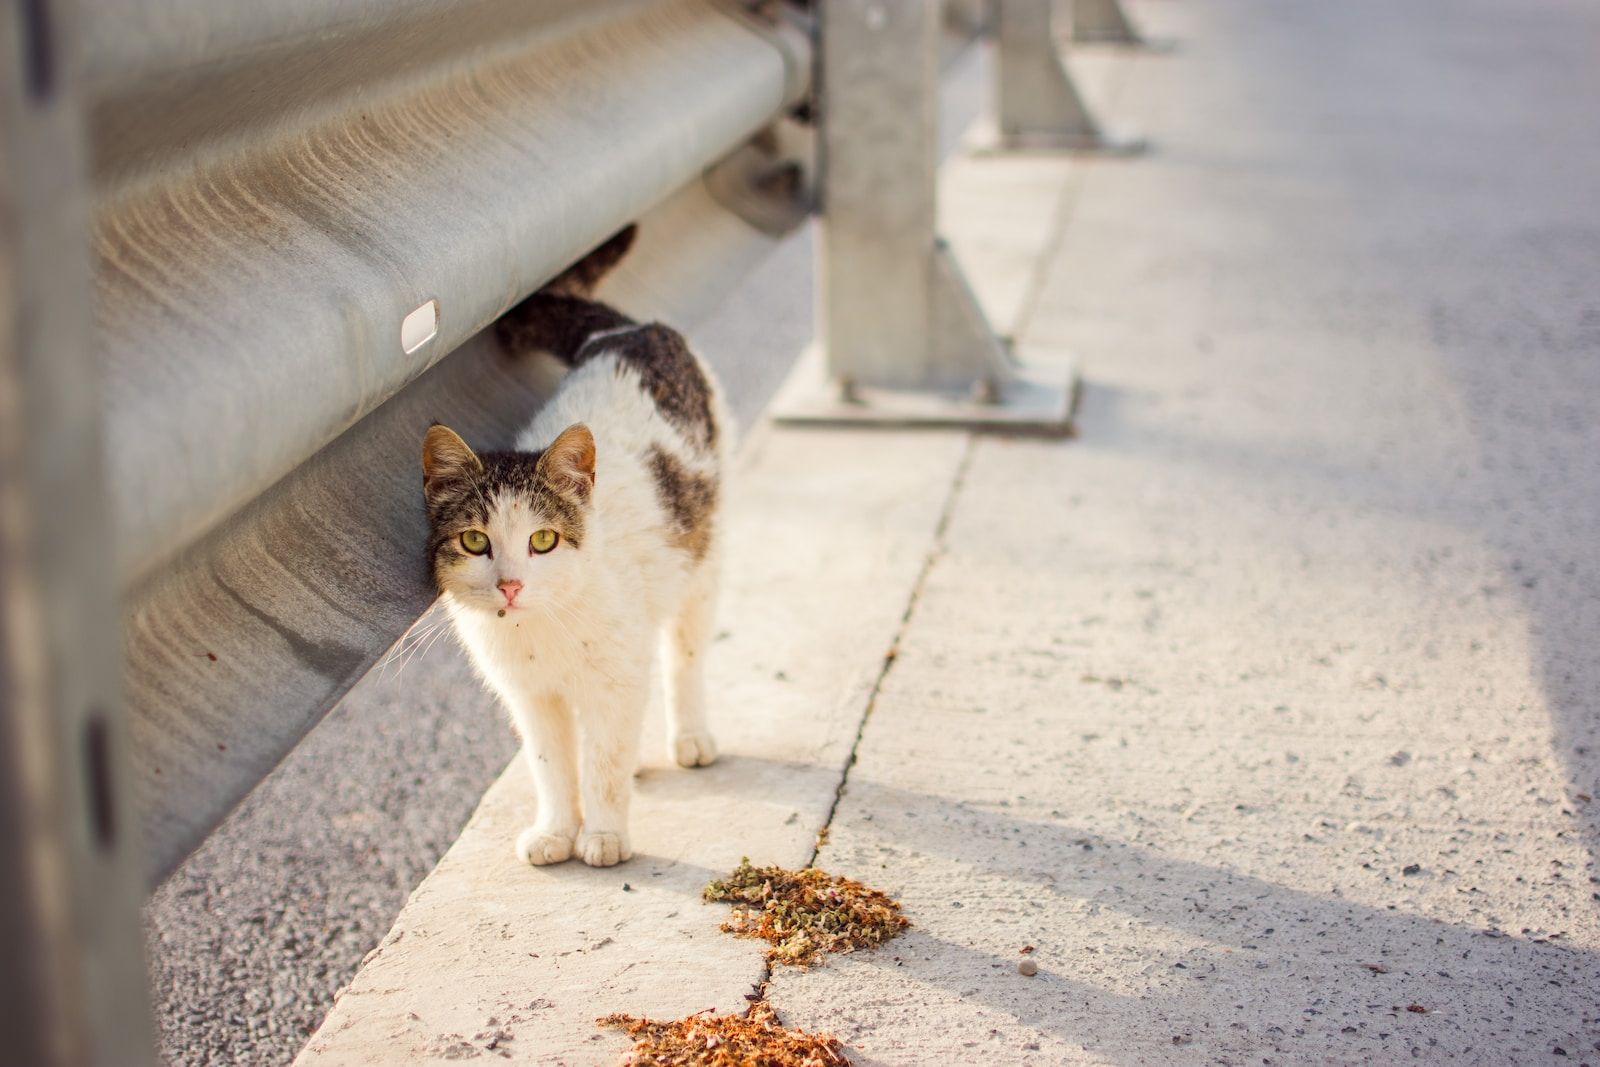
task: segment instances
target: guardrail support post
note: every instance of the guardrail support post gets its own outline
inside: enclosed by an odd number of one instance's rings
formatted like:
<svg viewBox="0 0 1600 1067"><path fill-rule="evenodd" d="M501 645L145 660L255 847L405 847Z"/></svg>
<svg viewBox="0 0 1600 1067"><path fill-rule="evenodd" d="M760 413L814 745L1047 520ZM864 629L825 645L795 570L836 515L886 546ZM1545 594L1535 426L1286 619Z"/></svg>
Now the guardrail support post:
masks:
<svg viewBox="0 0 1600 1067"><path fill-rule="evenodd" d="M103 492L96 360L91 345L91 290L86 227L85 144L73 90L70 13L59 0L9 4L0 15L0 848L0 1026L6 1062L33 1065L140 1065L152 1062L139 911L142 892L121 757L119 612L108 505Z"/></svg>
<svg viewBox="0 0 1600 1067"><path fill-rule="evenodd" d="M1109 154L1134 154L1147 148L1144 138L1110 132L1101 126L1083 100L1062 60L1053 26L1053 0L998 0L997 18L999 127L1002 141L1007 147L1060 149Z"/></svg>
<svg viewBox="0 0 1600 1067"><path fill-rule="evenodd" d="M779 420L805 422L993 426L1066 431L1072 391L1070 367L1024 368L991 328L948 247L935 235L939 5L922 0L824 0L820 13L820 162L819 339L825 357L827 382L817 387L801 381L776 405Z"/></svg>

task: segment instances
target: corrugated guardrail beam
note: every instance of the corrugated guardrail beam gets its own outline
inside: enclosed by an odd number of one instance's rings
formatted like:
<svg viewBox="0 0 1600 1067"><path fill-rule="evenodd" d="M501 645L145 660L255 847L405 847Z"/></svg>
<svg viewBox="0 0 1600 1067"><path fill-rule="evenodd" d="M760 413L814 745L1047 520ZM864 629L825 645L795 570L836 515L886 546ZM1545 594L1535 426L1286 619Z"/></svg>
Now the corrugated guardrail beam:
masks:
<svg viewBox="0 0 1600 1067"><path fill-rule="evenodd" d="M89 124L95 147L94 174L101 187L126 186L226 158L273 138L304 131L329 118L361 106L378 106L416 89L424 78L442 80L532 48L591 31L598 23L635 14L654 0L275 0L270 4L220 4L199 0L118 0L98 6L84 25Z"/></svg>
<svg viewBox="0 0 1600 1067"><path fill-rule="evenodd" d="M765 125L805 89L805 48L786 49L719 4L698 0L598 5L412 2L396 6L301 0L291 13L332 13L338 32L319 32L315 21L253 48L191 31L192 49L116 65L120 22L134 52L167 26L151 12L172 8L148 1L97 8L94 34L110 68L95 106L103 194L95 231L100 345L106 362L109 441L119 569L127 582L141 578L248 502L626 219L637 217ZM173 21L272 22L246 6L209 5ZM129 100L172 109L160 123L126 121ZM423 321L418 345L402 344L402 321L419 308Z"/></svg>

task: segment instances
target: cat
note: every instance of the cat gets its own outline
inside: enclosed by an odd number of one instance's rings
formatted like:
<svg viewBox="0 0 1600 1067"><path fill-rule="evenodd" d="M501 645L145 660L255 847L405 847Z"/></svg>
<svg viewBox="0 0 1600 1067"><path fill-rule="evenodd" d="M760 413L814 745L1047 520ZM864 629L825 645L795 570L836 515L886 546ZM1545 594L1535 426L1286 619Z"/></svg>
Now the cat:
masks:
<svg viewBox="0 0 1600 1067"><path fill-rule="evenodd" d="M636 228L628 227L500 319L499 341L513 354L548 351L569 368L554 396L518 437L514 451L476 453L457 433L437 423L426 432L422 454L431 572L456 632L480 674L508 707L521 739L537 797L536 821L517 838L516 855L535 866L563 862L574 854L592 866L611 866L631 857L628 814L656 645L663 654L670 754L681 767L708 766L718 754L706 720L703 661L712 630L719 573L719 510L730 424L715 378L675 330L658 323L639 323L591 297L596 284L632 245Z"/></svg>

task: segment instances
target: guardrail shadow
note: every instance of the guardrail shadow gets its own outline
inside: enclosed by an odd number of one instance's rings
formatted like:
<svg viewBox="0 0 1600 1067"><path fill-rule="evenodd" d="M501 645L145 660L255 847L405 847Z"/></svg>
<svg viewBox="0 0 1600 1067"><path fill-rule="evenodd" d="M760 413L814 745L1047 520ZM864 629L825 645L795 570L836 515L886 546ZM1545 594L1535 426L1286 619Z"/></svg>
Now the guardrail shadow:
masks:
<svg viewBox="0 0 1600 1067"><path fill-rule="evenodd" d="M1524 936L1343 898L1337 882L1323 895L1095 833L1069 823L1039 822L854 776L820 864L829 870L865 878L892 893L905 893L913 931L882 949L827 960L828 968L888 970L909 1003L930 985L1122 1063L1279 1051L1295 1057L1339 1059L1461 1056L1485 1062L1513 1062L1565 1048L1577 1056L1595 1042L1587 991L1600 987L1600 954L1549 938ZM1085 919L1082 930L1041 929L1038 920L1016 919L1017 942L1047 934L1057 942L1105 933L1091 917L1112 912L1136 930L1106 963L1137 996L1073 975L1071 963L1041 952L1039 977L1024 983L1015 974L1017 955L999 956L971 943L988 938L995 925L972 897L985 876L1004 878ZM907 888L884 844L916 859L918 876L959 873L964 909L930 909L928 882ZM1134 969L1116 962L1147 950L1148 958ZM871 1063L873 1039L867 1033L859 1062ZM1020 1060L1023 1054L1010 1047L988 1051ZM786 1010L780 985L774 1003Z"/></svg>
<svg viewBox="0 0 1600 1067"><path fill-rule="evenodd" d="M1085 430L1075 449L1136 453L1152 461L1199 466L1241 483L1278 485L1298 495L1319 495L1359 513L1427 522L1469 535L1498 560L1498 580L1474 589L1512 640L1526 642L1532 681L1543 696L1551 727L1551 754L1561 767L1567 809L1588 853L1591 875L1600 863L1600 726L1600 531L1600 427L1591 410L1600 390L1600 337L1582 317L1582 307L1544 308L1531 293L1458 306L1432 298L1432 358L1446 368L1467 425L1464 435L1481 454L1452 456L1437 469L1400 465L1372 468L1367 457L1333 452L1312 442L1276 441L1270 451L1206 422L1176 424L1140 407L1142 396L1112 386L1090 385L1078 420ZM1564 239L1565 273L1600 288L1600 230ZM1494 253L1461 254L1474 262L1530 258L1525 243L1546 244L1527 234Z"/></svg>
<svg viewBox="0 0 1600 1067"><path fill-rule="evenodd" d="M873 812L872 833L972 870L1027 881L1036 891L1079 906L1120 912L1132 921L1170 929L1208 947L1170 952L1168 974L1151 980L1132 1017L1129 997L1065 976L1017 994L1013 957L997 972L992 956L956 944L946 951L968 959L963 973L935 969L924 976L965 993L978 981L979 997L1023 1021L1076 1041L1104 1036L1106 1018L1137 1018L1144 1034L1159 1023L1175 1037L1210 1032L1226 1041L1230 1020L1281 1027L1295 1054L1339 1055L1364 1047L1379 1057L1403 1052L1376 1036L1385 1031L1434 1055L1448 1050L1505 1062L1551 1052L1543 1037L1577 1052L1579 1019L1590 1005L1584 991L1600 987L1600 956L1587 950L1297 889L1217 866L1176 859L1149 848L1064 825L1040 824L860 779L851 782L849 804ZM1571 1032L1540 1034L1539 1023L1569 1019ZM1341 1042L1337 1049L1317 1046L1317 1031ZM978 833L940 833L948 820ZM1026 839L1028 863L1007 842ZM1420 1000L1430 1009L1425 1016L1405 1010ZM1279 1035L1255 1033L1251 1049ZM1389 974L1376 974L1366 964L1387 965ZM1040 860L1051 856L1071 858L1055 865ZM1153 1052L1143 1044L1134 1059Z"/></svg>

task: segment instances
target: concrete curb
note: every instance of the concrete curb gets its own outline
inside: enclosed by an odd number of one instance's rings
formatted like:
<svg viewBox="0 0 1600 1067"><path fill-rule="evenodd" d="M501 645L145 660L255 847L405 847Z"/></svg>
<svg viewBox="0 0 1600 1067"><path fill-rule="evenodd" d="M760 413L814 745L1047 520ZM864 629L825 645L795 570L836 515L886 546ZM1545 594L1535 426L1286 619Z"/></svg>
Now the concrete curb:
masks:
<svg viewBox="0 0 1600 1067"><path fill-rule="evenodd" d="M737 1010L765 970L760 945L718 934L724 911L700 903L701 886L748 855L756 862L804 865L831 807L863 713L928 552L966 441L955 433L902 436L772 431L753 443L735 490L721 639L711 661L714 725L724 754L716 766L695 772L664 766L659 736L646 738L647 765L636 785L633 861L613 869L594 870L575 863L536 869L517 862L511 844L532 813L524 767L515 761L489 792L458 841L420 887L296 1062L307 1066L439 1063L490 1053L521 1062L599 1063L614 1060L626 1042L594 1027L594 1017L616 1011L673 1017L704 1009Z"/></svg>

